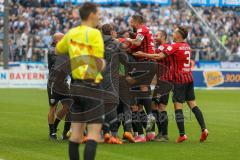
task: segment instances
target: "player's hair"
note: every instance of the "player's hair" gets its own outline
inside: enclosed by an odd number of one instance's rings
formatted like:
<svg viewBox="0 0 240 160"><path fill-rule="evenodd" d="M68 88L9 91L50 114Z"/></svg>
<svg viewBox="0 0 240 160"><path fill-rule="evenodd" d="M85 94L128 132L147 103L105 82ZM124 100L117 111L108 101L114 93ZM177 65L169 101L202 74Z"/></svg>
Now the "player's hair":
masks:
<svg viewBox="0 0 240 160"><path fill-rule="evenodd" d="M164 30L159 30L163 35L165 37L165 41L167 38L167 32Z"/></svg>
<svg viewBox="0 0 240 160"><path fill-rule="evenodd" d="M144 23L144 19L143 16L136 14L138 15L133 15L132 18L133 20L141 24Z"/></svg>
<svg viewBox="0 0 240 160"><path fill-rule="evenodd" d="M111 32L114 31L114 26L111 24L104 24L101 29L102 33L102 34L107 35L111 35Z"/></svg>
<svg viewBox="0 0 240 160"><path fill-rule="evenodd" d="M183 39L186 39L188 36L188 32L187 28L179 26L178 28L178 32L182 35Z"/></svg>
<svg viewBox="0 0 240 160"><path fill-rule="evenodd" d="M95 13L97 12L97 8L98 8L97 4L89 2L85 2L85 4L84 2L79 11L79 12L81 20L87 20L89 16L91 13Z"/></svg>

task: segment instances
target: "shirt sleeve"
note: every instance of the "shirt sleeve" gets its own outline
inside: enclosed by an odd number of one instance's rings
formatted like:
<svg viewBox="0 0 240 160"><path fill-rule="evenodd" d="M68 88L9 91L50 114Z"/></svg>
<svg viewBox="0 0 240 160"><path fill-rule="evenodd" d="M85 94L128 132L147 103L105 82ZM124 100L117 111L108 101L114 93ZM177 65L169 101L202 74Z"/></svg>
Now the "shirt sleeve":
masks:
<svg viewBox="0 0 240 160"><path fill-rule="evenodd" d="M175 53L178 49L177 45L173 44L171 45L169 45L164 48L163 53L167 56L169 56Z"/></svg>
<svg viewBox="0 0 240 160"><path fill-rule="evenodd" d="M58 42L56 46L56 50L58 55L65 54L69 53L68 52L68 37L69 33L68 33L61 39L62 40Z"/></svg>

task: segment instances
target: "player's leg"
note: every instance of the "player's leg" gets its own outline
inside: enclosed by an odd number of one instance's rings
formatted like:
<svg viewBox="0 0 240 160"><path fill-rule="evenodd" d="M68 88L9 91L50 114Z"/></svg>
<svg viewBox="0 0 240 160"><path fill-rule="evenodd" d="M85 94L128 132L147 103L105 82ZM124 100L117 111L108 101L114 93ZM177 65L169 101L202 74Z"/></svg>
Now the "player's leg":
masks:
<svg viewBox="0 0 240 160"><path fill-rule="evenodd" d="M128 105L124 104L121 100L120 102L120 105L119 106L122 111L123 116L123 120L122 120L124 128L123 140L124 139L125 139L132 143L136 142L135 141L134 137L132 131L133 133L132 117L132 112L130 108L129 109Z"/></svg>
<svg viewBox="0 0 240 160"><path fill-rule="evenodd" d="M144 130L143 129L145 123L146 125L147 120L147 116L145 112L144 113L143 108L140 104L138 107L138 109L136 113L137 120L136 125L138 134L139 135L135 137L135 142L146 142L146 138L144 134Z"/></svg>
<svg viewBox="0 0 240 160"><path fill-rule="evenodd" d="M48 114L48 119L49 131L49 135L50 139L57 139L56 131L54 126L54 122L55 116L56 106L50 106L50 108Z"/></svg>
<svg viewBox="0 0 240 160"><path fill-rule="evenodd" d="M152 113L152 104L151 91L150 87L149 87L145 85L141 85L140 88L140 90L144 92L148 92L148 97L140 99L139 104L143 105L147 114L147 123L146 130L149 131L150 131L153 125L154 123L155 125L155 118Z"/></svg>
<svg viewBox="0 0 240 160"><path fill-rule="evenodd" d="M187 137L185 134L184 119L183 108L183 104L185 101L186 95L185 90L186 92L186 85L184 84L174 84L173 96L173 100L175 111L175 118L178 128L180 137L179 135L179 137L176 142L179 143L184 141L188 138Z"/></svg>
<svg viewBox="0 0 240 160"><path fill-rule="evenodd" d="M191 82L188 86L187 90L187 94L186 97L187 103L190 109L191 109L195 116L201 128L202 133L201 136L200 141L202 142L206 140L208 135L208 130L207 130L205 122L204 117L201 110L200 109L197 105L196 103L194 89L194 84L192 83Z"/></svg>
<svg viewBox="0 0 240 160"><path fill-rule="evenodd" d="M63 100L62 96L58 94L55 95L55 96L57 100L57 101L61 101L62 105L62 106L61 110L57 113L54 123L54 127L57 132L57 129L60 122L69 111L69 104Z"/></svg>
<svg viewBox="0 0 240 160"><path fill-rule="evenodd" d="M83 133L86 127L86 124L84 123L78 123L75 122L71 123L72 132L69 140L69 159L72 160L79 160L80 158L79 151L79 147L81 140L82 142L83 137Z"/></svg>
<svg viewBox="0 0 240 160"><path fill-rule="evenodd" d="M84 152L84 160L94 160L95 158L97 146L97 142L99 142L101 138L101 134L99 133L101 133L102 125L101 123L91 123L87 125L88 133L88 140L87 140Z"/></svg>
<svg viewBox="0 0 240 160"><path fill-rule="evenodd" d="M158 140L158 141L163 142L167 142L169 140L168 135L168 120L167 107L169 96L169 94L165 95L164 95L160 98L159 102L160 104L158 105L159 113L159 117L158 115L159 119L158 120L160 124L161 132L162 135L161 136Z"/></svg>
<svg viewBox="0 0 240 160"><path fill-rule="evenodd" d="M50 106L48 114L48 119L49 131L49 135L50 139L57 139L56 130L54 126L54 122L55 118L56 107L58 102L55 98L53 93L51 89L51 88L48 87L47 89L48 95L49 106Z"/></svg>

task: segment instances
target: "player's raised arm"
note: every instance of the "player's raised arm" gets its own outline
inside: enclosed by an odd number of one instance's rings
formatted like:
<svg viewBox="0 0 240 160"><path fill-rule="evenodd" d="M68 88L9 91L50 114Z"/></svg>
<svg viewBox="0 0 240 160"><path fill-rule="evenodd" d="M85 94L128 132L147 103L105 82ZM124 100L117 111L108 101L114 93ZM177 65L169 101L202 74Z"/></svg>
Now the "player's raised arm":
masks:
<svg viewBox="0 0 240 160"><path fill-rule="evenodd" d="M135 53L132 54L137 57L142 57L155 60L159 60L162 59L166 57L166 54L162 52L159 53L149 54L139 51Z"/></svg>

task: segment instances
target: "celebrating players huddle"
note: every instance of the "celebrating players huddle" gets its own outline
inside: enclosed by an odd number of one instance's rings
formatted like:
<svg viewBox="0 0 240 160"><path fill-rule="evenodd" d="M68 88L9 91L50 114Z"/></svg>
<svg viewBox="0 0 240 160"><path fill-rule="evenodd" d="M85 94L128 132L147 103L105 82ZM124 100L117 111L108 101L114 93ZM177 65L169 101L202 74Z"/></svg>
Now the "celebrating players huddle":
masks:
<svg viewBox="0 0 240 160"><path fill-rule="evenodd" d="M101 60L101 67L94 67L97 69L95 78L87 74L88 70L86 66L81 66L73 70L71 77L72 81L70 87L77 85L88 87L96 91L101 90L117 95L118 99L111 112L100 115L95 119L91 119L83 121L72 121L70 132L72 132L69 139L69 154L70 160L79 160L79 144L83 142L86 143L84 154L84 160L92 160L95 158L97 142L102 142L112 144L121 144L127 141L133 143L151 141L166 142L169 140L168 135L168 119L167 108L169 96L169 92L162 94L153 94L150 86L160 87L164 84L168 84L172 89L173 95L172 100L174 104L176 121L179 132L179 136L176 141L178 143L185 141L187 137L185 133L183 109L183 103L187 102L188 105L194 114L201 128L201 134L200 141L203 142L207 139L208 134L203 115L196 103L195 99L193 77L191 70L191 49L188 43L185 41L188 36L188 32L186 28L178 26L173 32L173 44L167 42L167 33L162 30L158 31L154 38L148 27L144 23L144 18L140 15L133 15L130 19L129 23L133 31L125 31L117 34L113 24L104 24L99 28L100 10L94 3L85 2L80 9L81 25L72 29L65 35L56 41L55 54L66 54L70 56L71 67L74 58L85 55L94 56ZM71 105L63 103L63 108L58 114L59 118L54 121L52 116L57 113L55 107L58 101L64 102L63 100L70 97L63 96L54 92L54 87L48 84L50 109L49 116L49 134L51 139L56 139L57 126L60 120L65 114L70 117L80 113L94 112L95 107L100 103L92 97L86 97L79 95L71 95L73 102ZM144 76L144 70L140 71L131 66L131 63L140 64L153 64L154 75L150 81L157 79L157 84L142 84L137 82L138 77ZM144 93L144 97L140 96L136 99L131 94L126 96L122 94L132 93L122 91L127 85L129 90L133 90L140 94ZM118 132L121 122L124 128L123 139L119 138ZM66 123L62 137L66 139L69 128L69 123ZM155 122L158 129L158 135L155 134ZM129 98L129 102L126 102L124 96ZM146 137L143 130L146 129ZM58 63L56 58L54 63ZM142 68L146 70L150 68Z"/></svg>

